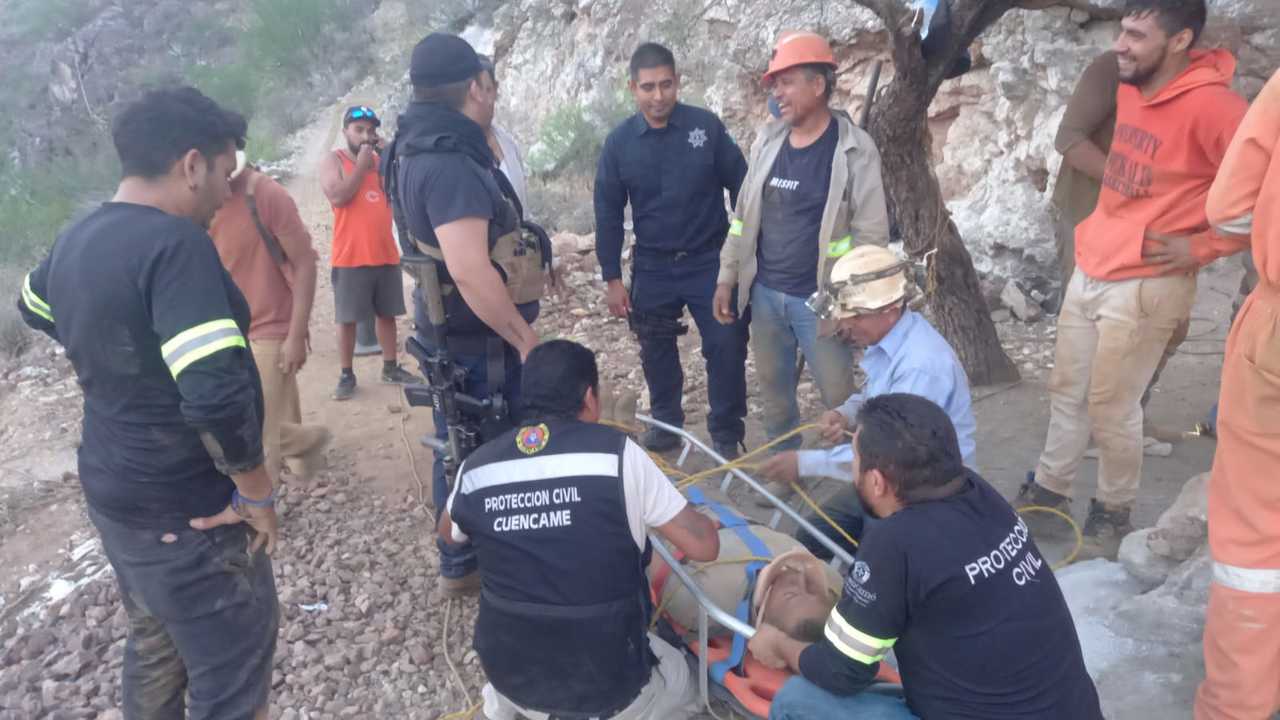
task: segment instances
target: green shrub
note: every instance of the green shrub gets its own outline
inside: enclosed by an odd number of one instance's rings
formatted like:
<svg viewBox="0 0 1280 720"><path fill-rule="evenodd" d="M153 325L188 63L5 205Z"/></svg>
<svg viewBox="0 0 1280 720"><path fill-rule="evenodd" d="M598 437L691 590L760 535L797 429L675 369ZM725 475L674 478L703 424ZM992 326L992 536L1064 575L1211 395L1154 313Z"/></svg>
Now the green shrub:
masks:
<svg viewBox="0 0 1280 720"><path fill-rule="evenodd" d="M225 107L239 112L247 117L252 117L257 107L259 95L262 84L260 72L247 63L240 62L232 64L193 65L185 71L186 81Z"/></svg>
<svg viewBox="0 0 1280 720"><path fill-rule="evenodd" d="M4 302L0 302L0 357L16 357L22 354L30 344L31 336L30 331L22 320L16 308L15 299L25 271L0 266L0 294Z"/></svg>

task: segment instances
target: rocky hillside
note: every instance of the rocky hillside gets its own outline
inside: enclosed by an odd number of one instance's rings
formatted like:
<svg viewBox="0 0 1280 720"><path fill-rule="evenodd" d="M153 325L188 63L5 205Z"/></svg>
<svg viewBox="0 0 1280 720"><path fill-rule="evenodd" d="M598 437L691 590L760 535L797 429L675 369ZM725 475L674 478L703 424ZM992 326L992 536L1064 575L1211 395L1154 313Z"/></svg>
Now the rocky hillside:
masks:
<svg viewBox="0 0 1280 720"><path fill-rule="evenodd" d="M496 17L491 39L500 67L503 119L525 143L535 168L571 175L590 169L591 135L598 138L609 123L631 108L623 88L626 60L637 43L651 39L667 42L676 53L684 78L684 98L719 111L745 148L766 116L766 96L759 84L773 40L783 28L814 28L833 39L840 64L838 104L855 109L861 105L872 61L886 57L886 37L874 16L850 2L787 0L766 3L737 0L692 3L681 0L522 0L505 4ZM1065 103L1083 66L1114 39L1117 24L1078 11L1010 11L975 47L975 70L944 85L931 110L939 177L961 230L973 250L978 271L989 279L1018 278L1027 286L1046 292L1054 261L1049 201L1060 160L1051 143ZM1203 44L1232 48L1240 59L1236 88L1250 98L1280 63L1280 29L1276 25L1277 0L1209 0L1211 22ZM571 224L589 222L585 193L555 209ZM588 185L579 178L572 183L583 192ZM1103 0L1098 6L1117 7L1115 0Z"/></svg>

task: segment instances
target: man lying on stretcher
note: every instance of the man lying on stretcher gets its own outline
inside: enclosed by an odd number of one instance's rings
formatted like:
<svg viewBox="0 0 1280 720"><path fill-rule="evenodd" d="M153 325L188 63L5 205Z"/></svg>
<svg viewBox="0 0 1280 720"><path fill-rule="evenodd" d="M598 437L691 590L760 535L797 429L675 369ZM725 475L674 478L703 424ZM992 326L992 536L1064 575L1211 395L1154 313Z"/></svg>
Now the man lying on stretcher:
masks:
<svg viewBox="0 0 1280 720"><path fill-rule="evenodd" d="M767 555L752 549L736 529L726 527L716 511L727 512L727 501L718 501L714 492L704 491L705 497L690 498L696 503L707 500L699 509L723 524L719 530L720 554L713 563L690 563L687 568L703 590L722 609L732 614L744 599L749 600L752 611L745 621L754 626L758 619L782 630L792 637L809 642L821 638L824 625L839 596L842 578L831 566L819 560L795 538L762 525L750 524L745 530L767 550ZM690 632L697 629L699 604L684 585L669 575L661 558L655 558L649 570L651 584L657 592L658 606L667 619ZM746 572L747 564L761 558L768 564L757 573L753 588ZM728 635L729 631L712 620L709 628L711 637Z"/></svg>

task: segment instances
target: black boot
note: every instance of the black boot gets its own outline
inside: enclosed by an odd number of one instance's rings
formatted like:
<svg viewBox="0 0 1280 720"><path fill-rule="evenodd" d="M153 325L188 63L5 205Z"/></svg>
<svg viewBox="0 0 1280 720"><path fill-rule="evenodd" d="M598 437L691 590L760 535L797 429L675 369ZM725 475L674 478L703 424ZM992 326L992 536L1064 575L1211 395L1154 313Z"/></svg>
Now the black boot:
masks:
<svg viewBox="0 0 1280 720"><path fill-rule="evenodd" d="M1089 513L1083 533L1084 537L1083 544L1077 560L1082 561L1097 558L1105 558L1113 561L1117 559L1119 546L1126 535L1134 531L1130 518L1131 506L1114 506L1092 499Z"/></svg>
<svg viewBox="0 0 1280 720"><path fill-rule="evenodd" d="M642 436L640 440L641 445L647 449L654 452L665 452L673 450L681 446L681 438L675 434L656 427L650 427Z"/></svg>
<svg viewBox="0 0 1280 720"><path fill-rule="evenodd" d="M1024 508L1045 508L1071 515L1070 498L1047 489L1035 482L1033 472L1028 472L1026 481L1020 488L1013 507L1022 517L1034 537L1045 540L1065 538L1072 534L1069 522L1053 513L1040 510L1031 510L1024 513Z"/></svg>

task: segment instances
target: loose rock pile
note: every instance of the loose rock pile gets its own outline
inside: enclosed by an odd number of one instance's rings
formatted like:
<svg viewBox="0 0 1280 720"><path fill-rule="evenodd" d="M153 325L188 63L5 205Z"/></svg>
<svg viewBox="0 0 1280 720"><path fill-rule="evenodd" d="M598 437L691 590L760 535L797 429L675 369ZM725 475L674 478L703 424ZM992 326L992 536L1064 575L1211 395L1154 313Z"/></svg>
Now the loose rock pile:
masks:
<svg viewBox="0 0 1280 720"><path fill-rule="evenodd" d="M470 699L477 700L482 678L470 641L475 615L475 600L454 603L445 627L445 603L434 586L438 564L429 510L410 494L398 499L364 491L348 459L335 456L336 466L310 487L285 487L279 505L283 538L273 562L283 617L276 649L272 717L299 720L310 718L434 718L469 706L445 657L455 663ZM114 578L108 573L62 601L5 623L0 632L0 720L14 720L40 717L117 719L127 618L119 602Z"/></svg>

